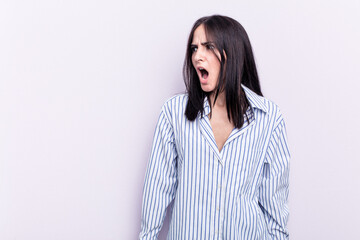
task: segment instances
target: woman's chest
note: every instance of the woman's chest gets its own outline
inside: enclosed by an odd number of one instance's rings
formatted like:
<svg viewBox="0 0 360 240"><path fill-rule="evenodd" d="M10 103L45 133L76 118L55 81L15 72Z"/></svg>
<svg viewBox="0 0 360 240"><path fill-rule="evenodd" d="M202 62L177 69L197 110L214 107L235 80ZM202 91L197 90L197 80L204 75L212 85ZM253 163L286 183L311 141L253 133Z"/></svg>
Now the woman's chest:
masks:
<svg viewBox="0 0 360 240"><path fill-rule="evenodd" d="M244 181L245 179L252 178L259 174L262 167L268 142L267 137L262 132L258 130L255 122L245 125L240 129L231 129L226 137L222 136L225 140L222 139L223 145L219 152L216 136L221 136L216 134L217 130L213 128L210 121L202 120L195 121L190 124L184 124L180 130L176 132L175 137L176 145L178 156L178 166L181 174L185 174L184 170L189 170L193 169L195 175L199 170L199 168L214 167L219 167L224 174L235 174Z"/></svg>

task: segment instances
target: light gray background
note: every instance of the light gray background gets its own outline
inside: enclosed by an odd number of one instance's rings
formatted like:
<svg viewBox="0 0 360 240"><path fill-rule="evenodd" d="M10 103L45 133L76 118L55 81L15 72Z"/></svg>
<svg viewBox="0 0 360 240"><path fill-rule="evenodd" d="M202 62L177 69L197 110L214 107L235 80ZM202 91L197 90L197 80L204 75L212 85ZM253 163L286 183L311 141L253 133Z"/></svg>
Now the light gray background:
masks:
<svg viewBox="0 0 360 240"><path fill-rule="evenodd" d="M55 239L78 240L136 239L139 231L143 180L152 142L153 133L160 109L166 99L184 90L181 72L187 37L194 21L202 16L217 13L231 16L243 24L252 41L264 94L280 106L285 117L292 156L291 164L290 223L291 239L359 239L360 189L359 163L360 133L359 95L360 57L360 1L333 1L329 0L309 1L165 1L74 0L52 1L43 0L35 1L1 0L0 6L0 240L51 240ZM160 238L165 238L168 219Z"/></svg>

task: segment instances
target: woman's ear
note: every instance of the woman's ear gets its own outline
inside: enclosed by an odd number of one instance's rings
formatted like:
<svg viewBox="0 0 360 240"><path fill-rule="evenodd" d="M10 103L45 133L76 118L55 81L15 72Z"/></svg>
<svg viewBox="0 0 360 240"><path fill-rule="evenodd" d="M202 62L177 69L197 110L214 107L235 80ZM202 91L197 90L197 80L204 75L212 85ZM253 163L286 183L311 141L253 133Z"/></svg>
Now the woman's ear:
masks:
<svg viewBox="0 0 360 240"><path fill-rule="evenodd" d="M226 62L227 59L227 56L225 50L223 50L223 54Z"/></svg>

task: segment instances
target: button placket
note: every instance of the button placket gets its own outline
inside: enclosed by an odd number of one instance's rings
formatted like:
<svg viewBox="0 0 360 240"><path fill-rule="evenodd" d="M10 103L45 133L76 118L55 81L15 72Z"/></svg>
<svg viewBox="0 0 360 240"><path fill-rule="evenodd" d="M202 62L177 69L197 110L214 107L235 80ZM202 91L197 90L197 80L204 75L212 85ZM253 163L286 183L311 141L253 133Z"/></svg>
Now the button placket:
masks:
<svg viewBox="0 0 360 240"><path fill-rule="evenodd" d="M218 190L220 195L220 203L218 204L217 211L219 215L219 224L218 239L222 239L223 238L223 234L224 216L224 208L226 196L225 198L224 176L225 170L225 165L223 165L221 171L221 176L217 185Z"/></svg>

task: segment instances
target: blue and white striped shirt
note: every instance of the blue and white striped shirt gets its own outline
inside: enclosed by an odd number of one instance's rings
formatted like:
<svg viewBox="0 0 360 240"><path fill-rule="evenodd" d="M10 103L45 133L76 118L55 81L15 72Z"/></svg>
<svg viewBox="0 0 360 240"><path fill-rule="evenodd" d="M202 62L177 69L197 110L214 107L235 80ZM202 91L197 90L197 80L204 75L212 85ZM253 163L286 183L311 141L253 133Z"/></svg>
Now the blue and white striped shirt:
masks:
<svg viewBox="0 0 360 240"><path fill-rule="evenodd" d="M153 146L145 178L140 239L156 239L164 221L167 206L174 199L171 222L167 238L176 240L205 239L288 239L289 235L286 226L288 217L289 165L290 154L288 149L285 125L282 115L277 105L263 97L259 96L249 89L242 85L250 104L248 111L250 117L240 129L234 128L220 152L217 147L208 116L211 108L206 97L204 103L204 115L199 114L195 121L189 121L184 114L188 98L186 94L177 95L168 100L162 108L154 135Z"/></svg>

